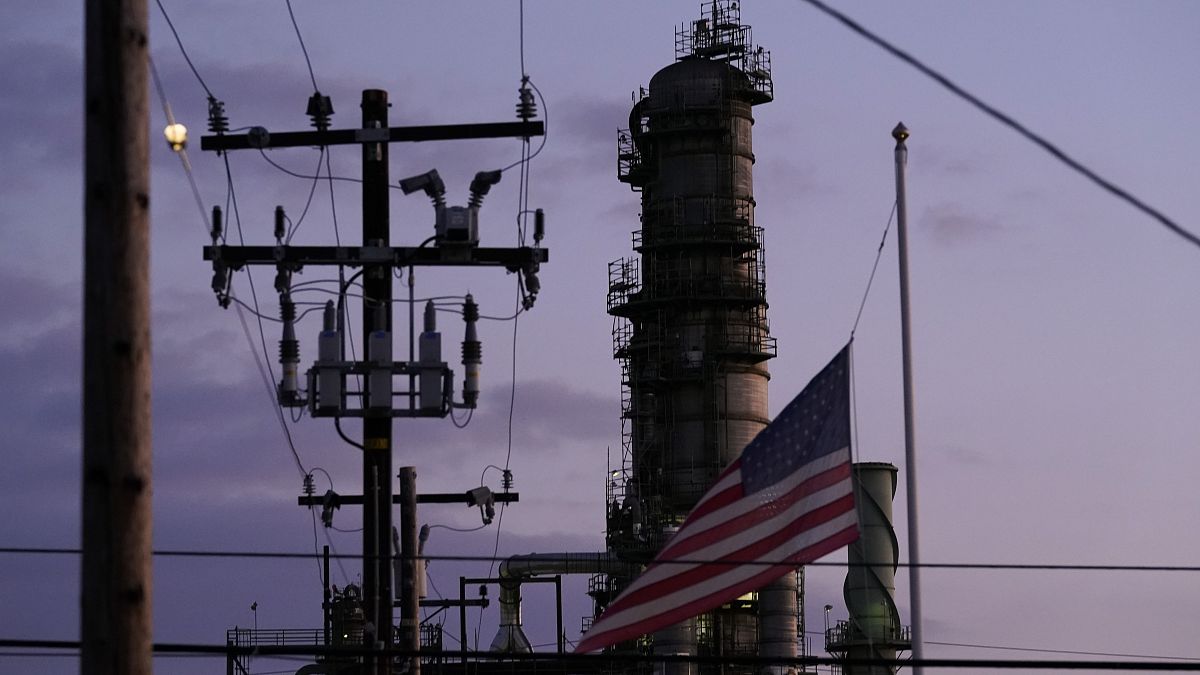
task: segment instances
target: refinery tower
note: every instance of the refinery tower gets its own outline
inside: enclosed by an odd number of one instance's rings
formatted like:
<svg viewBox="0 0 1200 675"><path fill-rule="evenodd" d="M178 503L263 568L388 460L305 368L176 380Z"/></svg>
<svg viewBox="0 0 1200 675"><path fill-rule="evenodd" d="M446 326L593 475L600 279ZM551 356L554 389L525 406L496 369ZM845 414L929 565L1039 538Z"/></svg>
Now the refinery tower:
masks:
<svg viewBox="0 0 1200 675"><path fill-rule="evenodd" d="M715 0L703 3L703 17L676 29L676 62L658 71L635 98L627 128L618 134L618 177L641 195L641 225L633 234L634 256L610 263L607 305L614 320L614 353L622 372L622 458L608 478L607 545L611 554L623 560L647 560L658 550L719 474L768 423L767 361L776 354L766 315L762 230L754 218L752 125L753 107L773 100L769 52L755 46L736 1ZM800 615L802 580L798 573L710 613L664 631L626 649L649 648L664 654L795 656L802 631ZM594 577L590 591L600 609L630 580L616 575ZM681 672L707 672L705 667L680 664Z"/></svg>

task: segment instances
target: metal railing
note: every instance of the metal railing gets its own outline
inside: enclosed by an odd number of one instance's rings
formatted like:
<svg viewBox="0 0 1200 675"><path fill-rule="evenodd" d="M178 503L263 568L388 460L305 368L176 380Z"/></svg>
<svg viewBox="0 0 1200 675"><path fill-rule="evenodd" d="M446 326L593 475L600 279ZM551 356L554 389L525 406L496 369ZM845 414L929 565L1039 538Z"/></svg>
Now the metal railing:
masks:
<svg viewBox="0 0 1200 675"><path fill-rule="evenodd" d="M883 626L881 630L876 630L869 636L859 627L852 622L840 619L836 624L828 629L825 634L825 647L827 652L841 652L852 646L856 646L869 643L895 648L904 648L911 644L911 630L909 626L888 621L889 625Z"/></svg>

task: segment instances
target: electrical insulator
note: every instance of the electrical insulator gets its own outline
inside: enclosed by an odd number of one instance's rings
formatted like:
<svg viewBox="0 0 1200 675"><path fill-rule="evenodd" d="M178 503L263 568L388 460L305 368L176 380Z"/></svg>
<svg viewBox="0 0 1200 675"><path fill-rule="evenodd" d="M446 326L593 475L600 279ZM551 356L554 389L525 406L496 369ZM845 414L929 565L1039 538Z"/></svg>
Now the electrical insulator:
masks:
<svg viewBox="0 0 1200 675"><path fill-rule="evenodd" d="M534 238L535 245L540 244L545 235L545 221L543 209L539 208L535 210L535 222L533 238Z"/></svg>
<svg viewBox="0 0 1200 675"><path fill-rule="evenodd" d="M306 114L311 118L313 127L320 131L324 131L328 129L331 117L334 112L330 97L322 95L319 91L313 94L309 99L307 105Z"/></svg>
<svg viewBox="0 0 1200 675"><path fill-rule="evenodd" d="M367 358L372 363L368 379L366 407L378 411L390 410L392 406L392 335L386 328L387 307L380 305L375 308L374 330L368 336L368 351Z"/></svg>
<svg viewBox="0 0 1200 675"><path fill-rule="evenodd" d="M343 406L343 379L339 364L341 353L341 336L337 329L334 301L328 300L324 309L323 328L318 338L318 373L316 399L316 405L321 411L340 412Z"/></svg>
<svg viewBox="0 0 1200 675"><path fill-rule="evenodd" d="M431 200L436 210L445 205L445 184L435 168L426 173L401 180L399 184L403 193L407 195L419 190L423 190Z"/></svg>
<svg viewBox="0 0 1200 675"><path fill-rule="evenodd" d="M221 261L214 261L213 266L212 289L217 296L219 304L223 307L228 307L228 301L226 292L229 284L228 269Z"/></svg>
<svg viewBox="0 0 1200 675"><path fill-rule="evenodd" d="M424 552L424 548L429 538L430 532L430 527L427 523L421 526L418 535L417 558L414 562L415 583L414 592L420 600L428 596L427 590L428 582L427 578L428 566L428 560L423 557Z"/></svg>
<svg viewBox="0 0 1200 675"><path fill-rule="evenodd" d="M414 587L413 592L419 600L423 600L428 597L427 586L428 586L427 577L427 560L420 558L414 561Z"/></svg>
<svg viewBox="0 0 1200 675"><path fill-rule="evenodd" d="M502 487L505 492L511 491L513 484L513 475L511 469L502 469Z"/></svg>
<svg viewBox="0 0 1200 675"><path fill-rule="evenodd" d="M522 85L519 91L519 101L516 107L516 113L518 118L524 121L528 121L537 116L537 108L534 97L534 92L528 87L529 77L522 77Z"/></svg>
<svg viewBox="0 0 1200 675"><path fill-rule="evenodd" d="M476 407L479 393L479 382L481 359L481 344L478 338L477 329L477 322L479 317L478 305L474 302L472 294L467 294L463 306L463 317L466 325L462 347L462 364L464 369L463 396L463 406L470 408Z"/></svg>
<svg viewBox="0 0 1200 675"><path fill-rule="evenodd" d="M521 271L525 292L521 301L523 310L528 310L532 308L540 291L540 281L538 274L541 265L535 261L531 261L524 266Z"/></svg>
<svg viewBox="0 0 1200 675"><path fill-rule="evenodd" d="M208 119L210 132L220 134L229 130L228 119L225 114L224 106L223 102L209 95L208 100Z"/></svg>
<svg viewBox="0 0 1200 675"><path fill-rule="evenodd" d="M443 415L453 404L454 382L454 375L452 369L444 368L442 376L443 404Z"/></svg>
<svg viewBox="0 0 1200 675"><path fill-rule="evenodd" d="M274 235L277 243L281 244L286 232L285 227L285 213L283 207L277 205L274 214Z"/></svg>
<svg viewBox="0 0 1200 675"><path fill-rule="evenodd" d="M304 402L299 392L298 380L299 346L294 327L295 319L295 306L288 293L282 293L280 299L280 313L283 326L282 331L282 337L279 343L279 362L281 366L281 380L278 385L277 391L278 401L281 406L288 407L296 407L303 406Z"/></svg>
<svg viewBox="0 0 1200 675"><path fill-rule="evenodd" d="M323 496L321 518L323 525L327 528L332 527L334 511L340 508L340 502L339 495L330 488Z"/></svg>
<svg viewBox="0 0 1200 675"><path fill-rule="evenodd" d="M443 402L441 362L441 334L436 329L436 310L433 301L428 301L424 310L424 329L419 338L419 347L418 354L420 371L419 378L419 395L420 407L424 410L441 410Z"/></svg>
<svg viewBox="0 0 1200 675"><path fill-rule="evenodd" d="M307 496L311 496L315 494L315 487L314 478L312 473L307 473L303 479L303 494Z"/></svg>
<svg viewBox="0 0 1200 675"><path fill-rule="evenodd" d="M491 187L497 184L502 179L502 171L498 170L477 172L472 181L469 187L470 195L468 206L478 208Z"/></svg>
<svg viewBox="0 0 1200 675"><path fill-rule="evenodd" d="M216 246L220 240L223 232L223 216L221 208L215 205L212 210L211 227L210 231L212 239L213 245Z"/></svg>

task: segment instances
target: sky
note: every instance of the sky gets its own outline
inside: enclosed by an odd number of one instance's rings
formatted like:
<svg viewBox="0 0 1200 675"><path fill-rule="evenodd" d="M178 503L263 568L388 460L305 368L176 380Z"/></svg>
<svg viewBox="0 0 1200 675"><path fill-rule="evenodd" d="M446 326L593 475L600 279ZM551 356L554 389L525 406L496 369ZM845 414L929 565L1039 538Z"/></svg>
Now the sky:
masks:
<svg viewBox="0 0 1200 675"><path fill-rule="evenodd" d="M1194 565L1200 553L1196 536L1200 381L1200 251L800 0L746 1L742 17L772 56L776 100L754 110L756 220L765 230L769 316L780 354L771 363L771 413L777 412L848 339L894 198L891 128L900 120L909 127L908 201L922 559L928 563ZM546 210L549 254L536 307L517 322L484 322L481 406L464 430L445 420L398 421L394 464L416 466L421 492L451 492L500 481L487 465L511 465L521 498L498 523L469 534L435 527L426 551L436 556L601 550L606 474L620 457L619 376L605 304L608 262L631 254L630 232L638 226L638 196L616 180L616 131L626 125L632 93L673 60L674 27L700 16L697 1L524 2L524 68L543 95L548 142L530 166L529 206ZM9 376L0 398L4 546L73 548L79 546L82 226L82 15L79 4L53 0L0 7L0 154L0 366ZM835 5L1196 233L1200 193L1196 188L1200 5L1186 1L862 1ZM154 511L155 549L305 552L330 542L343 554L358 550L359 534L315 530L311 513L295 505L302 481L255 364L259 325L250 318L251 346L235 311L218 308L201 250L209 238L177 156L160 140L165 118L156 99L151 111ZM362 89L388 89L392 125L512 121L522 64L518 2L292 2L319 88L333 98L335 127L356 127ZM922 573L926 656L951 658L1088 657L1014 652L984 646L1200 659L1197 572L938 569ZM197 70L237 126L300 131L312 84L284 2L163 1ZM312 560L159 558L154 561L155 641L221 644L228 627L319 627L321 582ZM856 450L859 460L904 463L897 267L891 232L855 338ZM73 555L0 555L0 638L78 639L79 559ZM228 198L224 163L199 149L206 100L158 10L151 5L151 51L175 117L193 130L189 156L206 210ZM297 220L313 182L286 175L250 151L228 158L245 240L269 245L275 204ZM518 140L394 145L390 162L395 180L437 167L453 202L464 201L472 175L519 159ZM324 420L305 418L291 426L297 452L321 491L361 492L359 457ZM359 187L320 183L294 242L322 246L360 238ZM516 281L499 270L419 272L416 297L474 294L486 316L512 314ZM519 180L509 171L483 203L483 245L514 246ZM813 654L820 654L823 605L845 619L839 567L808 570L805 608ZM392 243L413 246L433 233L429 202L391 193ZM540 587L526 591L527 632L534 643L553 642L553 599ZM73 657L16 656L0 650L0 671L48 673L75 667ZM419 522L463 529L480 525L478 513L462 506L423 506ZM488 565L433 562L429 574L440 592L453 596L459 575L483 576ZM583 579L570 579L563 598L569 639L590 607ZM271 150L269 159L302 175L317 167L315 149ZM158 672L212 672L220 660L160 658ZM359 150L344 146L330 157L335 176L358 176ZM298 328L305 363L315 358L316 312ZM277 313L269 271L254 277L262 312ZM442 313L447 354L456 352L462 324ZM495 605L478 620L481 646L495 631ZM895 513L901 543L906 533L903 472ZM338 528L358 528L361 515L348 507L335 514ZM338 585L357 579L358 566L350 560L332 573ZM896 599L908 615L907 576L899 572ZM262 324L272 362L279 325ZM297 665L260 661L252 673ZM249 303L249 285L241 274L234 288ZM456 617L447 623L447 645L456 646ZM327 271L308 269L299 280L327 279Z"/></svg>

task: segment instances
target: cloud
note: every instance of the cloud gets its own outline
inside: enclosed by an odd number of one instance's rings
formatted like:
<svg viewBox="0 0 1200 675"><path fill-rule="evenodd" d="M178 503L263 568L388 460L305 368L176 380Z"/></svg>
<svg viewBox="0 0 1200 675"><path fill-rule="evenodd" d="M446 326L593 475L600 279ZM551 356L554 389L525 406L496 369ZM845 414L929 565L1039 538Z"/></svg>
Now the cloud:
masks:
<svg viewBox="0 0 1200 675"><path fill-rule="evenodd" d="M555 103L552 132L556 134L563 133L572 142L591 152L606 152L611 155L616 153L616 130L628 127L629 104L607 98L588 99L580 98L568 98Z"/></svg>
<svg viewBox="0 0 1200 675"><path fill-rule="evenodd" d="M959 444L937 444L929 448L932 454L938 457L944 462L950 464L957 464L967 467L995 467L998 463L995 457L984 450Z"/></svg>
<svg viewBox="0 0 1200 675"><path fill-rule="evenodd" d="M82 296L77 287L56 279L41 279L6 268L0 267L0 287L5 291L0 296L0 315L5 319L0 325L0 354L6 349L15 350L34 347L30 343L51 333L58 333L68 330L71 322L78 321Z"/></svg>
<svg viewBox="0 0 1200 675"><path fill-rule="evenodd" d="M994 161L977 152L972 152L968 154L958 154L958 150L934 145L922 146L920 152L912 156L913 165L915 169L925 173L937 173L948 177L978 179L987 174Z"/></svg>
<svg viewBox="0 0 1200 675"><path fill-rule="evenodd" d="M990 218L969 212L964 206L954 203L945 202L927 207L918 220L918 226L931 234L938 243L950 246L969 244L994 237L1006 229L1003 225Z"/></svg>
<svg viewBox="0 0 1200 675"><path fill-rule="evenodd" d="M15 186L34 186L44 181L46 177L34 168L43 169L48 166L77 167L82 153L84 128L80 123L83 111L79 94L83 86L80 52L77 48L19 40L0 45L0 80L5 81L5 95L0 98L0 118L5 121L0 127L0 151L6 159L5 179L10 189Z"/></svg>
<svg viewBox="0 0 1200 675"><path fill-rule="evenodd" d="M788 156L771 154L755 165L756 182L761 184L756 189L757 194L770 193L773 199L783 204L792 204L806 197L841 193L841 189L835 188L821 178L821 172L813 165Z"/></svg>

